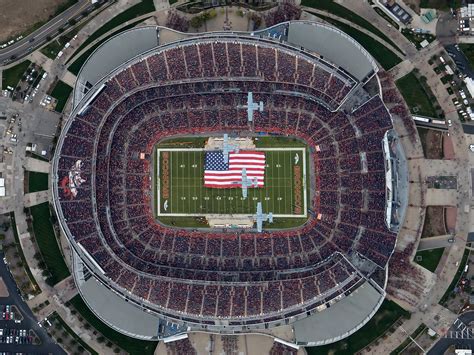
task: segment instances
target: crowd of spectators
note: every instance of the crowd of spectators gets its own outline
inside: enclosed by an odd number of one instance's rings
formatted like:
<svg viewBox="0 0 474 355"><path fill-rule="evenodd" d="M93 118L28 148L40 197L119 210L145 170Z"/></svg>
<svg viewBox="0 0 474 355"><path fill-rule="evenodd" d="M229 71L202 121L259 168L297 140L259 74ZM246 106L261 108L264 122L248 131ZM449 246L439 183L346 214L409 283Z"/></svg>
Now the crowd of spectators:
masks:
<svg viewBox="0 0 474 355"><path fill-rule="evenodd" d="M176 11L170 10L168 14L166 22L166 27L182 32L187 32L189 28L189 19L184 16L180 14Z"/></svg>
<svg viewBox="0 0 474 355"><path fill-rule="evenodd" d="M311 309L355 284L360 276L342 255L357 252L384 268L393 250L396 236L387 230L385 223L385 175L381 141L386 130L391 128L391 118L380 97L375 96L350 114L329 111L318 99L337 106L353 85L305 58L267 46L233 41L183 45L151 56L126 68L108 81L104 89L85 112L73 118L61 147L58 171L61 179L77 160L82 160L85 180L74 200L62 198L60 202L66 222L73 237L100 265L109 279L122 288L166 311L203 317L260 317L271 320L274 313L287 315L298 309ZM312 151L312 161L316 174L316 192L310 208L315 215L299 230L256 233L245 231L214 233L175 229L162 226L153 219L151 208L151 156L154 144L166 135L229 131L262 131L305 138ZM254 123L249 125L244 108L248 91L254 92L254 101L264 101L265 111L255 113ZM362 169L363 156L367 163L367 172Z"/></svg>
<svg viewBox="0 0 474 355"><path fill-rule="evenodd" d="M299 352L297 350L291 347L285 345L276 341L274 342L269 354L272 355L295 355Z"/></svg>
<svg viewBox="0 0 474 355"><path fill-rule="evenodd" d="M184 339L180 340L166 343L167 355L197 355L197 352L188 337Z"/></svg>
<svg viewBox="0 0 474 355"><path fill-rule="evenodd" d="M285 2L280 4L270 11L265 14L265 26L268 27L287 21L296 20L300 19L302 11L300 7L295 4L291 2Z"/></svg>
<svg viewBox="0 0 474 355"><path fill-rule="evenodd" d="M238 354L238 337L234 335L224 335L222 336L223 350L225 354L234 355Z"/></svg>

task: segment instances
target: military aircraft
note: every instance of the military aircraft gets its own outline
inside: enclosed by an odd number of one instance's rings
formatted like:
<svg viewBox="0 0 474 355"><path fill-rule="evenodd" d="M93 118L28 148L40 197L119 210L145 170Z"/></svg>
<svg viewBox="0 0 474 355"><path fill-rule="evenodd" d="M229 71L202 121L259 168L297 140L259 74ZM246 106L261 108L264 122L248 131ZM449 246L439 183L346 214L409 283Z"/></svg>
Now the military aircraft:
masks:
<svg viewBox="0 0 474 355"><path fill-rule="evenodd" d="M255 215L254 216L257 226L257 230L258 232L262 232L262 228L263 222L266 222L273 223L273 215L271 212L265 215L262 211L262 203L258 201L257 206L257 211Z"/></svg>
<svg viewBox="0 0 474 355"><path fill-rule="evenodd" d="M228 140L228 134L224 134L223 141L223 154L224 162L227 164L229 160L229 154L232 152L238 153L239 151L239 147L236 145L230 144Z"/></svg>
<svg viewBox="0 0 474 355"><path fill-rule="evenodd" d="M253 101L253 94L252 92L248 92L247 101L247 105L243 105L243 108L247 108L248 123L249 122L253 122L253 112L258 110L259 112L263 112L264 107L263 106L263 100L258 103Z"/></svg>

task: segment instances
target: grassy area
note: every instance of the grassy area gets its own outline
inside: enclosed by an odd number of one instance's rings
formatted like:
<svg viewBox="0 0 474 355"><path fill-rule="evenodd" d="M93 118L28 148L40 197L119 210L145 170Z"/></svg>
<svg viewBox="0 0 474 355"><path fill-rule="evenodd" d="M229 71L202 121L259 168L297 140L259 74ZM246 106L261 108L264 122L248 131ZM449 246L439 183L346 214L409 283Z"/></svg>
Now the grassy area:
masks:
<svg viewBox="0 0 474 355"><path fill-rule="evenodd" d="M409 337L401 344L394 350L389 354L392 355L397 355L404 352L405 349L412 343L412 339L416 339L421 333L427 329L427 326L423 323L411 334L411 338Z"/></svg>
<svg viewBox="0 0 474 355"><path fill-rule="evenodd" d="M433 104L418 78L415 75L413 71L396 81L397 86L408 105L411 112L419 115L431 117L437 117L436 111Z"/></svg>
<svg viewBox="0 0 474 355"><path fill-rule="evenodd" d="M156 147L163 148L204 148L205 144L208 139L207 137L184 137L180 138L173 138L161 140Z"/></svg>
<svg viewBox="0 0 474 355"><path fill-rule="evenodd" d="M73 89L72 87L62 81L58 81L55 86L50 95L58 100L55 109L55 111L60 112L62 112Z"/></svg>
<svg viewBox="0 0 474 355"><path fill-rule="evenodd" d="M40 50L43 54L52 59L56 59L57 55L64 47L66 43L70 42L75 35L90 21L90 19L78 25L66 33L60 36L45 46Z"/></svg>
<svg viewBox="0 0 474 355"><path fill-rule="evenodd" d="M138 20L112 33L101 40L94 45L85 52L71 64L68 68L70 72L77 76L81 68L90 55L101 45L106 41L112 37L133 27L145 20ZM70 59L73 58L76 53L80 53L78 49Z"/></svg>
<svg viewBox="0 0 474 355"><path fill-rule="evenodd" d="M402 29L401 33L411 42L415 45L417 49L421 49L422 48L421 43L425 40L426 40L430 43L434 41L436 38L434 35L430 34L422 34L413 32L411 29L404 28L406 29Z"/></svg>
<svg viewBox="0 0 474 355"><path fill-rule="evenodd" d="M142 0L141 2L133 6L114 17L93 33L89 36L87 40L79 47L71 58L95 40L106 33L118 26L137 17L141 16L150 12L155 11L153 0Z"/></svg>
<svg viewBox="0 0 474 355"><path fill-rule="evenodd" d="M469 250L465 249L462 259L460 263L457 271L451 283L439 302L439 304L444 305L452 292L457 285L462 275L469 256Z"/></svg>
<svg viewBox="0 0 474 355"><path fill-rule="evenodd" d="M398 30L399 28L399 24L384 12L381 8L377 7L374 7L374 10L382 17L392 26Z"/></svg>
<svg viewBox="0 0 474 355"><path fill-rule="evenodd" d="M30 65L32 63L28 60L26 60L8 69L3 70L2 75L2 90L4 90L9 86L15 88L22 77L26 70Z"/></svg>
<svg viewBox="0 0 474 355"><path fill-rule="evenodd" d="M458 8L461 6L462 2L461 0L420 0L420 8L438 9L439 10L449 11L449 8Z"/></svg>
<svg viewBox="0 0 474 355"><path fill-rule="evenodd" d="M385 70L389 70L396 65L401 62L401 59L393 52L387 48L382 44L368 35L346 24L341 22L322 15L317 16L332 24L353 38L369 52L378 62Z"/></svg>
<svg viewBox="0 0 474 355"><path fill-rule="evenodd" d="M306 144L302 141L298 139L279 136L260 136L253 138L256 147L260 148L283 147L306 147ZM179 138L173 138L161 140L156 147L163 148L200 148L204 147L208 137L181 137Z"/></svg>
<svg viewBox="0 0 474 355"><path fill-rule="evenodd" d="M48 186L49 174L45 173L36 172L28 171L28 191L29 193L48 190Z"/></svg>
<svg viewBox="0 0 474 355"><path fill-rule="evenodd" d="M300 3L304 6L312 7L313 8L326 11L332 14L350 21L355 24L360 26L371 32L396 48L402 53L404 52L386 35L380 30L368 21L362 17L343 6L339 4L332 0L304 0Z"/></svg>
<svg viewBox="0 0 474 355"><path fill-rule="evenodd" d="M80 313L85 320L105 337L126 351L133 355L152 355L158 343L156 342L134 339L116 331L109 327L100 320L94 314L83 301L80 295L77 295L70 300L70 304Z"/></svg>
<svg viewBox="0 0 474 355"><path fill-rule="evenodd" d="M254 144L255 142L256 147L260 148L283 147L304 147L308 146L301 140L295 138L281 137L272 137L266 136L268 137L259 137L254 139Z"/></svg>
<svg viewBox="0 0 474 355"><path fill-rule="evenodd" d="M209 226L205 218L197 217L177 217L179 218L163 216L158 216L157 219L162 223L166 225L172 226L176 226L179 225L179 227L198 228L208 228Z"/></svg>
<svg viewBox="0 0 474 355"><path fill-rule="evenodd" d="M332 344L318 347L307 347L306 350L309 355L325 355L329 354L334 355L341 355L354 354L361 350L386 332L399 318L404 316L406 317L410 314L395 303L386 299L382 304L379 310L369 322L354 334L342 340Z"/></svg>
<svg viewBox="0 0 474 355"><path fill-rule="evenodd" d="M302 211L295 213L295 205L303 207L302 175L304 171L303 159L299 159L298 164L294 164L295 153L301 157L302 151L276 150L265 151L265 170L264 185L257 188L248 187L248 198L243 199L241 189L239 184L241 179L240 172L235 175L236 186L232 188L212 188L204 186L204 175L206 154L217 154L200 151L191 151L185 149L178 151L161 152L161 162L160 167L166 166L166 170L160 171L161 187L162 187L161 210L163 214L169 213L190 214L244 214L255 213L257 202L262 202L263 213L273 212L273 214L295 214L302 215ZM251 179L257 175L247 172L247 176ZM295 166L299 166L299 174L294 172ZM294 186L299 186L301 190L295 190ZM165 202L168 206L165 211Z"/></svg>
<svg viewBox="0 0 474 355"><path fill-rule="evenodd" d="M308 219L306 218L274 218L273 223L264 222L263 224L263 228L269 230L274 229L278 229L295 228L301 226L305 223L306 223Z"/></svg>
<svg viewBox="0 0 474 355"><path fill-rule="evenodd" d="M48 283L52 285L56 284L70 275L69 270L64 260L57 241L51 219L49 203L45 202L31 207L30 212L33 219L33 228L36 241L48 270L52 274L48 278Z"/></svg>
<svg viewBox="0 0 474 355"><path fill-rule="evenodd" d="M461 43L463 44L459 44L459 46L462 51L467 58L472 69L473 67L474 69L474 44L469 44Z"/></svg>
<svg viewBox="0 0 474 355"><path fill-rule="evenodd" d="M21 246L17 228L16 223L15 215L14 212L10 212L11 228L12 228L15 241L15 246L18 252L23 264L25 270L27 275L28 275L29 280L33 286L34 291L34 295L41 293L41 289L37 283L31 271L27 262Z"/></svg>
<svg viewBox="0 0 474 355"><path fill-rule="evenodd" d="M415 262L432 272L434 272L443 254L444 250L444 248L439 248L435 249L422 251L417 252L415 256ZM417 257L421 257L422 259L421 261L417 261Z"/></svg>
<svg viewBox="0 0 474 355"><path fill-rule="evenodd" d="M98 353L84 341L83 341L81 337L76 334L68 325L59 315L58 313L54 312L53 315L48 317L50 321L53 325L55 321L56 322L67 332L72 339L73 339L92 355L98 355Z"/></svg>

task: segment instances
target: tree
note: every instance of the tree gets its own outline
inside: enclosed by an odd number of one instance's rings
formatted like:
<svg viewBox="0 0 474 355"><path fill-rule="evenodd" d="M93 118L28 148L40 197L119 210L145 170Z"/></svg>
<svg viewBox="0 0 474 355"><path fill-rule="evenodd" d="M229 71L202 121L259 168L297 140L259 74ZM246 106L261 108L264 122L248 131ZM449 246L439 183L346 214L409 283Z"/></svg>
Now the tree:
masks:
<svg viewBox="0 0 474 355"><path fill-rule="evenodd" d="M105 339L103 336L99 336L97 339L97 340L99 343L103 343L105 340Z"/></svg>

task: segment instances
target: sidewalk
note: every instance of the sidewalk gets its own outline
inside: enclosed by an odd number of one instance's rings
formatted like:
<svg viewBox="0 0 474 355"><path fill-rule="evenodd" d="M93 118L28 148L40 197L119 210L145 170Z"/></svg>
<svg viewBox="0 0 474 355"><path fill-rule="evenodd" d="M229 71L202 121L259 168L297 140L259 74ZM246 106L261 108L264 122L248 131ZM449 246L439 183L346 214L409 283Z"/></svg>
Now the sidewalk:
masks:
<svg viewBox="0 0 474 355"><path fill-rule="evenodd" d="M303 20L312 20L306 13L317 16L320 15L331 18L351 26L352 27L367 35L371 37L382 44L389 49L399 56L399 57L404 58L405 54L400 52L397 48L395 48L390 44L381 38L377 36L372 32L350 21L330 13L326 11L319 10L309 7L302 6L303 11L301 18Z"/></svg>
<svg viewBox="0 0 474 355"><path fill-rule="evenodd" d="M456 226L456 239L440 262L436 271L436 283L429 289L424 290L424 294L417 306L410 319L404 321L401 327L387 337L378 345L371 346L370 353L376 354L389 353L397 347L422 323L431 327L441 335L445 334L457 315L438 304L453 279L458 267L457 263L461 260L465 247L465 243L470 226L470 215L464 212L464 206L470 205L470 193L469 159L466 139L450 98L439 78L428 63L428 58L441 49L438 44L420 51L417 56L410 58L414 66L420 69L420 74L426 76L429 84L440 105L446 113L446 118L452 119L453 125L450 129L450 135L453 141L456 160L444 161L431 161L442 165L432 169L440 172L444 169L457 176L458 180L457 190L451 190L450 202L457 207ZM419 180L424 182L424 177L431 172L427 171L420 166L430 165L430 161L420 160L418 166ZM414 239L418 238L421 231L415 227L409 228L404 227L405 233L412 233ZM423 208L429 203L423 198L420 202ZM410 174L415 174L417 170L413 165ZM425 188L423 183L419 188Z"/></svg>

